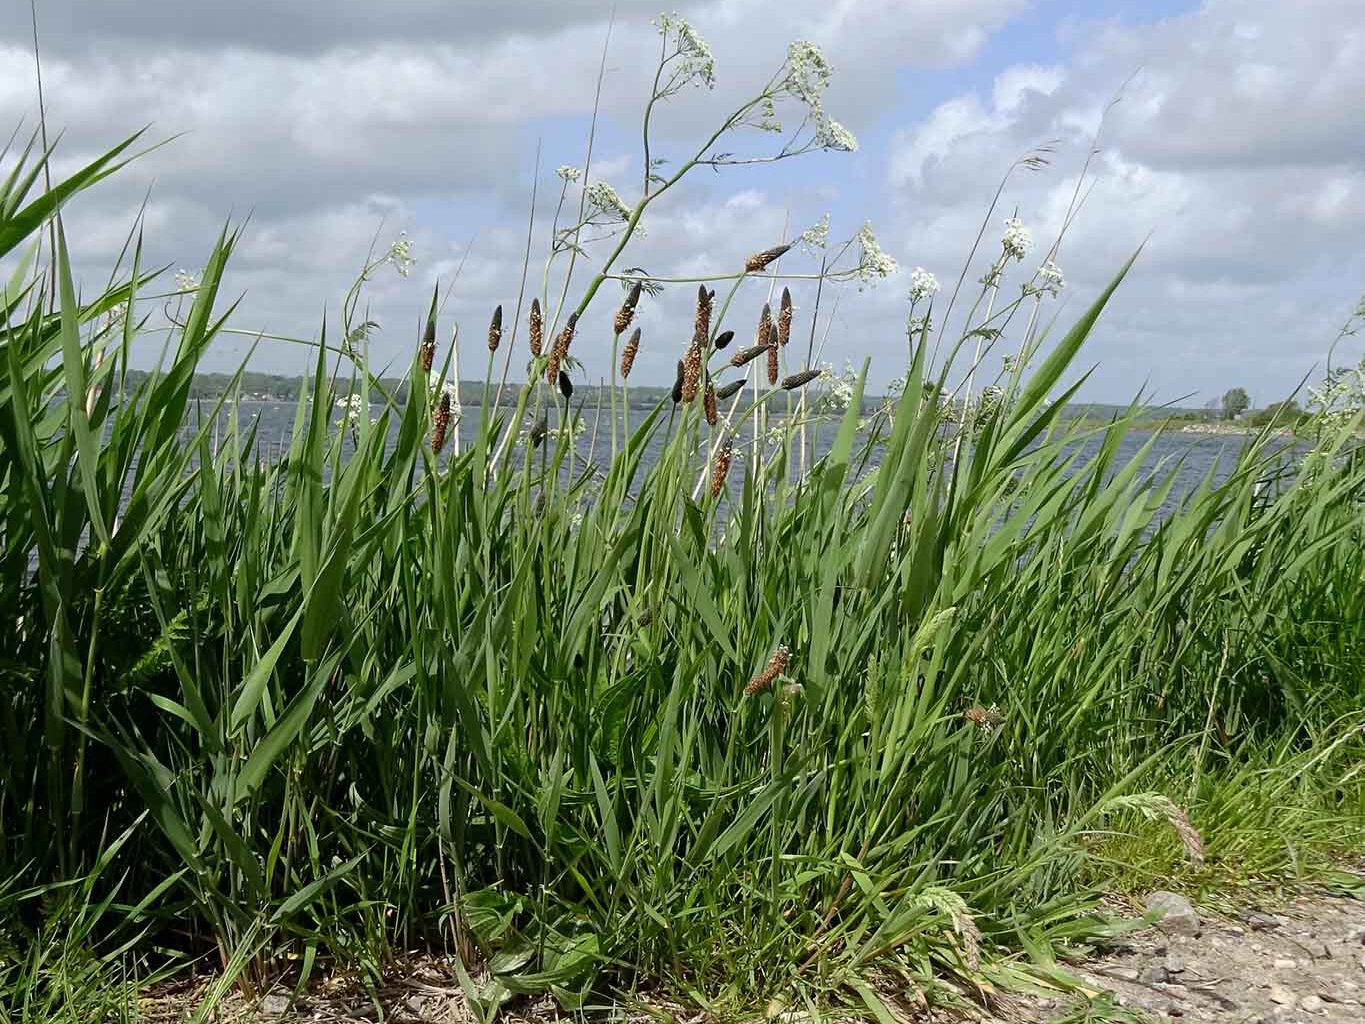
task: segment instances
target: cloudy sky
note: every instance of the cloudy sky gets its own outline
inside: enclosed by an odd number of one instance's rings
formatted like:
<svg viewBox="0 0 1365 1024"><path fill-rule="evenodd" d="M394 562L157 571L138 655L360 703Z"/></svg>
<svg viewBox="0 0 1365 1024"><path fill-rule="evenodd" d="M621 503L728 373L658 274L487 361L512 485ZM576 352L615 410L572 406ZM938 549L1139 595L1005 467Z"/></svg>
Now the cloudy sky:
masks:
<svg viewBox="0 0 1365 1024"><path fill-rule="evenodd" d="M857 153L815 152L775 164L697 169L651 207L619 266L678 276L732 273L748 253L794 236L829 212L831 241L852 236L866 220L902 270L873 287L841 286L822 295L819 334L828 363L872 357L874 384L902 368L909 270L925 266L952 289L998 183L1014 160L1047 146L1047 166L1012 174L969 282L998 250L1002 218L1017 210L1038 244L1006 285L1035 268L1060 229L1086 155L1099 133L1084 205L1058 250L1067 285L1041 312L1065 325L1145 238L1142 256L1094 336L1086 398L1120 402L1145 385L1160 399L1198 404L1238 383L1259 403L1281 398L1314 368L1365 288L1365 25L1359 0L811 0L707 0L677 5L715 51L715 87L683 91L654 118L654 151L678 164L730 110L762 88L796 38L818 43L835 69L823 107L859 137ZM37 0L48 123L64 132L60 166L68 168L144 125L165 144L67 213L77 270L92 287L105 275L145 197L148 259L193 272L224 222L247 223L225 290L243 296L237 326L313 336L325 312L335 324L342 296L369 249L407 231L417 262L406 278L383 267L366 290L378 360L405 364L434 281L446 286L443 335L458 321L476 347L494 303L516 306L534 181L539 187L527 298L541 288L562 163L582 167L603 48L610 31L590 179L608 181L633 203L643 175L639 125L659 49L652 2L587 0L332 0L241 0L233 5L161 0ZM0 125L36 124L32 32L27 4L0 9ZM641 378L664 384L689 331L691 287L677 284L642 306ZM620 291L605 289L575 348L593 379L607 367L606 320ZM254 368L290 372L304 364L299 347L270 341L258 347ZM571 305L608 248L599 242L580 257L568 290ZM735 326L747 331L766 292L752 283L734 304ZM230 368L246 349L230 338L212 355L213 368ZM723 147L747 155L772 138L750 131ZM792 290L808 327L815 287L799 280ZM793 254L784 269L809 274L818 262ZM560 294L564 261L551 267L549 294Z"/></svg>

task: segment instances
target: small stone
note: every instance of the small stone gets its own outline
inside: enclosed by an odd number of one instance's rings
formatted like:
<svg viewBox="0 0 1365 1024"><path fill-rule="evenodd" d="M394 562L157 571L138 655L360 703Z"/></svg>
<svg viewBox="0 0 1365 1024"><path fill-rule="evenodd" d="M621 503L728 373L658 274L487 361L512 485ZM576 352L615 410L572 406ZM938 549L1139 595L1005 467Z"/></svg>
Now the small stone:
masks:
<svg viewBox="0 0 1365 1024"><path fill-rule="evenodd" d="M1173 952L1167 954L1164 965L1166 971L1171 974L1178 974L1184 972L1186 968L1186 963L1184 957L1177 953Z"/></svg>
<svg viewBox="0 0 1365 1024"><path fill-rule="evenodd" d="M289 996L272 992L263 998L260 1005L261 1012L265 1015L271 1017L279 1017L287 1012L289 1005Z"/></svg>
<svg viewBox="0 0 1365 1024"><path fill-rule="evenodd" d="M1258 911L1251 911L1243 916L1243 920L1250 926L1253 931L1266 931L1278 929L1283 925L1283 920L1277 916Z"/></svg>
<svg viewBox="0 0 1365 1024"><path fill-rule="evenodd" d="M1281 986L1277 985L1273 985L1270 989L1269 994L1270 1001L1282 1006L1292 1007L1296 1005L1297 1000L1293 993Z"/></svg>
<svg viewBox="0 0 1365 1024"><path fill-rule="evenodd" d="M1164 984L1170 979L1166 968L1159 964L1153 964L1146 967L1141 970L1138 980L1145 984L1152 985Z"/></svg>
<svg viewBox="0 0 1365 1024"><path fill-rule="evenodd" d="M1304 997L1299 1003L1299 1008L1308 1013L1321 1013L1324 1009L1324 1001L1317 995L1310 994Z"/></svg>
<svg viewBox="0 0 1365 1024"><path fill-rule="evenodd" d="M1166 891L1156 891L1147 896L1146 907L1148 912L1158 915L1156 926L1166 933L1193 935L1200 931L1200 917L1188 900L1177 894Z"/></svg>
<svg viewBox="0 0 1365 1024"><path fill-rule="evenodd" d="M1292 958L1278 958L1274 960L1273 966L1278 970L1298 970L1298 963Z"/></svg>
<svg viewBox="0 0 1365 1024"><path fill-rule="evenodd" d="M1241 936L1245 934L1245 929L1234 925L1226 928L1227 934L1234 936Z"/></svg>

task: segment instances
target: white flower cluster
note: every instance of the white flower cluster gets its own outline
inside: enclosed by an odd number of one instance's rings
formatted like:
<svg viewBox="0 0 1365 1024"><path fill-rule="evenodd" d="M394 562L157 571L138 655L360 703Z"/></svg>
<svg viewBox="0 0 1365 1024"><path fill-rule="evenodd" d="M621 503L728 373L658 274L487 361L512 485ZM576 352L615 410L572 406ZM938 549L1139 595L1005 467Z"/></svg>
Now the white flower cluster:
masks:
<svg viewBox="0 0 1365 1024"><path fill-rule="evenodd" d="M932 324L931 317L927 315L923 316L914 315L909 318L907 325L907 329L912 336L918 336L932 329Z"/></svg>
<svg viewBox="0 0 1365 1024"><path fill-rule="evenodd" d="M382 261L393 265L399 275L406 277L417 259L412 255L412 244L405 231L401 232L391 245Z"/></svg>
<svg viewBox="0 0 1365 1024"><path fill-rule="evenodd" d="M710 46L691 23L674 12L660 14L655 21L661 35L666 37L671 33L675 36L679 66L672 72L666 92L671 92L688 83L714 88L715 62Z"/></svg>
<svg viewBox="0 0 1365 1024"><path fill-rule="evenodd" d="M1051 260L1046 260L1038 270L1038 291L1056 296L1065 286L1064 276L1060 267Z"/></svg>
<svg viewBox="0 0 1365 1024"><path fill-rule="evenodd" d="M189 272L183 269L178 269L175 273L174 278L177 291L184 292L194 291L200 287L200 280L199 275Z"/></svg>
<svg viewBox="0 0 1365 1024"><path fill-rule="evenodd" d="M127 301L114 305L105 315L105 328L111 330L121 327L126 321L129 311L129 305Z"/></svg>
<svg viewBox="0 0 1365 1024"><path fill-rule="evenodd" d="M787 62L788 73L785 82L786 89L794 97L807 105L813 113L819 114L821 110L821 96L832 76L832 68L820 49L810 41L794 41L789 47Z"/></svg>
<svg viewBox="0 0 1365 1024"><path fill-rule="evenodd" d="M1018 217L1012 217L1004 220L1005 233L1002 239L1002 245L1005 257L1022 261L1033 245L1031 234Z"/></svg>
<svg viewBox="0 0 1365 1024"><path fill-rule="evenodd" d="M916 266L910 275L909 296L913 304L932 297L940 290L940 284L935 276L923 268Z"/></svg>
<svg viewBox="0 0 1365 1024"><path fill-rule="evenodd" d="M363 417L368 418L368 405L359 393L352 393L345 397L338 399L336 403L337 407L345 410L342 422L353 429L358 427Z"/></svg>
<svg viewBox="0 0 1365 1024"><path fill-rule="evenodd" d="M611 218L624 221L629 219L632 213L632 209L626 205L612 185L605 182L594 182L587 187L585 194L589 206L602 212Z"/></svg>
<svg viewBox="0 0 1365 1024"><path fill-rule="evenodd" d="M855 152L859 147L858 140L848 129L838 122L832 119L825 119L818 130L815 139L815 144L824 149L845 152Z"/></svg>
<svg viewBox="0 0 1365 1024"><path fill-rule="evenodd" d="M842 373L836 374L831 364L826 363L822 365L822 378L828 382L828 392L822 404L831 409L845 409L852 403L857 383L857 374L852 365L846 362Z"/></svg>
<svg viewBox="0 0 1365 1024"><path fill-rule="evenodd" d="M882 250L873 233L870 223L865 223L859 232L857 238L861 251L858 265L854 275L864 283L886 277L895 272L898 266L897 261Z"/></svg>
<svg viewBox="0 0 1365 1024"><path fill-rule="evenodd" d="M830 215L826 212L817 223L801 233L800 240L803 249L812 253L816 250L822 250L827 247L830 222Z"/></svg>
<svg viewBox="0 0 1365 1024"><path fill-rule="evenodd" d="M580 178L582 173L580 169L571 165L564 164L559 166L555 172L558 177L567 183L577 182Z"/></svg>

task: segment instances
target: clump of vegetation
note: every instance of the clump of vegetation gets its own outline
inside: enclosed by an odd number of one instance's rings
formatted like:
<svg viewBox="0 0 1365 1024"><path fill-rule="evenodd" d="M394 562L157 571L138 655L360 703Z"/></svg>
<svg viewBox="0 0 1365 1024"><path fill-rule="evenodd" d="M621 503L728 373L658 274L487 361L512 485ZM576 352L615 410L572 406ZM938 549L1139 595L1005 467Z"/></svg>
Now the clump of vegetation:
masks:
<svg viewBox="0 0 1365 1024"><path fill-rule="evenodd" d="M189 402L196 366L227 325L218 291L237 236L220 236L154 374L130 377L140 304L155 286L134 239L114 286L78 300L59 205L117 169L133 140L31 198L49 156L26 151L0 193L0 255L18 259L0 302L0 608L11 627L0 634L0 985L32 1020L57 1001L101 1020L139 978L193 959L218 971L209 998L282 980L295 991L334 969L374 980L416 947L438 954L485 1019L519 996L547 992L566 1008L657 992L714 1008L848 1004L887 1020L888 1006L964 998L952 980L1015 985L1029 969L1003 954L1087 936L1093 889L1134 866L1191 880L1316 869L1362 839L1365 670L1365 458L1351 445L1365 412L1338 402L1292 476L1269 432L1250 438L1228 474L1176 493L1177 465L1116 458L1131 416L1095 428L1062 418L1072 364L1127 267L1060 338L1039 330L1038 306L1062 280L1051 259L1006 303L1002 283L1031 245L1014 219L961 332L949 337L932 308L937 281L917 276L901 397L864 416L865 364L833 403L796 340L808 289L883 275L894 265L866 228L824 256L819 275L785 274L791 239L757 240L746 264L703 281L675 392L632 421L625 379L641 336L628 332L659 279L613 270L645 210L691 166L745 162L715 149L720 137L743 124L777 133L781 103L796 106L802 127L764 159L853 145L818 104L828 65L806 44L669 179L652 157L635 203L565 167L559 179L581 190L577 219L561 228L520 340L521 299L488 327L485 396L502 387L513 351L530 368L512 403L481 402L469 438L434 302L401 399L370 370L368 323L318 341L285 451L266 461L231 389L198 419ZM613 372L610 453L580 450L572 375L580 360ZM669 20L651 106L715 72L695 30ZM623 283L611 339L583 336L576 324L604 282ZM984 398L967 383L985 355L1011 338L1016 353ZM567 296L591 233L612 248L575 302ZM833 443L817 457L805 430L814 416L834 417ZM763 308L779 280L798 291Z"/></svg>

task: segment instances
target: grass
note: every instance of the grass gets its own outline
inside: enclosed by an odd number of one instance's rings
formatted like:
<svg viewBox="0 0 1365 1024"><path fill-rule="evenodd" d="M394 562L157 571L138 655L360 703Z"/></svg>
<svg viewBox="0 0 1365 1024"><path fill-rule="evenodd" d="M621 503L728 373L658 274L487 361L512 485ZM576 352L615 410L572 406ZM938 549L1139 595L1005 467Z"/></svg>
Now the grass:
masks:
<svg viewBox="0 0 1365 1024"><path fill-rule="evenodd" d="M768 405L801 398L765 383L763 359L716 428L706 426L701 402L662 402L611 431L619 450L588 465L566 431L518 441L542 411L587 415L543 381L552 331L509 412L482 417L473 442L432 453L434 398L416 386L399 403L371 372L364 345L317 343L286 450L267 460L230 391L198 414L188 395L201 360L231 323L218 291L237 236L220 237L155 373L128 383L140 298L156 285L134 236L111 286L93 299L76 297L58 206L118 167L133 141L32 197L47 155L18 153L0 195L0 255L18 263L4 291L0 352L0 608L11 627L0 633L0 1020L97 1020L132 1012L129 995L150 978L190 967L216 973L212 997L349 972L373 984L414 948L442 956L483 1018L523 996L549 994L566 1010L666 994L719 1013L811 1005L891 1020L918 1000L961 1000L943 980L1009 987L1029 977L1028 956L1090 935L1097 891L1175 878L1191 887L1314 873L1362 845L1365 702L1365 460L1349 447L1361 415L1320 436L1291 481L1266 486L1281 458L1269 430L1249 439L1230 474L1175 495L1175 464L1116 458L1133 414L1096 429L1058 417L1076 383L1072 365L1126 267L1064 336L1026 328L1013 369L960 433L947 394L979 332L940 348L926 326L912 338L904 395L861 423L862 375L829 453L808 461L796 416L773 446L742 445L713 495L709 451ZM712 372L725 363L709 345L739 309L760 306L768 271L737 275L698 344ZM1187 814L1202 836L1203 863L1192 862L1163 807ZM383 410L338 426L335 400L355 391ZM602 359L609 339L579 337L574 356ZM1026 298L985 315L1002 330ZM589 283L580 311L609 275L614 254ZM790 657L755 688L780 646Z"/></svg>

